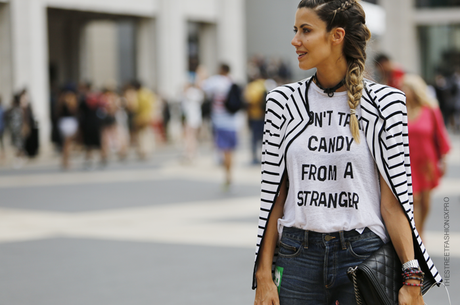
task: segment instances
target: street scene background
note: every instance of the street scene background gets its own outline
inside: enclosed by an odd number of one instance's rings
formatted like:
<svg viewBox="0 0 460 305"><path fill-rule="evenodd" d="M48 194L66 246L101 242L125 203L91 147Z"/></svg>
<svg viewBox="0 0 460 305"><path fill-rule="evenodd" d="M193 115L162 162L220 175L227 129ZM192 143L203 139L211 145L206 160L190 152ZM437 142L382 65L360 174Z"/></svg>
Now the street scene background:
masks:
<svg viewBox="0 0 460 305"><path fill-rule="evenodd" d="M174 147L159 148L148 163L140 163L135 158L122 165L114 164L103 170L62 172L56 160L45 160L18 170L3 169L0 174L0 190L2 197L0 208L0 288L0 304L98 304L221 304L252 304L254 295L251 287L254 250L259 204L259 168L247 165L251 158L243 148L239 150L235 172L235 185L228 191L222 191L222 173L214 158L213 150L209 146L202 148L202 157L193 165L183 166ZM450 269L450 294L453 305L460 296L458 289L460 262L460 227L455 217L459 214L460 148L460 136L452 136L455 148L448 161L449 167L447 175L434 195L426 233L426 246L440 272ZM445 288L434 287L425 297L426 304L448 304ZM449 199L449 265L444 268L445 198Z"/></svg>
<svg viewBox="0 0 460 305"><path fill-rule="evenodd" d="M293 17L298 0L122 0L108 3L104 0L0 0L0 305L155 304L174 305L183 303L201 305L253 304L252 277L260 202L260 130L266 93L277 86L302 79L315 73L298 69L295 49L291 46ZM409 0L362 1L373 37L367 50L366 77L400 88L403 75L417 75L424 85L424 90L444 121L451 148L446 157L446 173L432 193L431 206L425 227L424 242L448 289L435 287L425 296L425 304L448 304L448 292L454 305L460 296L460 225L457 219L460 214L460 6L457 1ZM217 121L212 115L222 110L223 95L211 85L216 75L239 85L245 105L231 119L238 142L231 158L230 172L226 169L228 158L216 148L213 126Z"/></svg>

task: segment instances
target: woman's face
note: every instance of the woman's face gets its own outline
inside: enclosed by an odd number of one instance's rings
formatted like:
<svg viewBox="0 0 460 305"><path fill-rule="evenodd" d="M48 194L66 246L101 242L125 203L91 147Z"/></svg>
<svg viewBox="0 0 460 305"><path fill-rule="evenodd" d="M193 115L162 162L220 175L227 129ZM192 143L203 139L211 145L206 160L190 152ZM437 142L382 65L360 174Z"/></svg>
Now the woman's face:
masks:
<svg viewBox="0 0 460 305"><path fill-rule="evenodd" d="M306 8L301 8L296 11L294 30L295 35L291 42L292 45L296 48L296 52L298 56L299 66L302 70L306 70L318 67L328 62L332 51L331 44L330 34L326 32L326 23L320 19L316 13L312 9Z"/></svg>

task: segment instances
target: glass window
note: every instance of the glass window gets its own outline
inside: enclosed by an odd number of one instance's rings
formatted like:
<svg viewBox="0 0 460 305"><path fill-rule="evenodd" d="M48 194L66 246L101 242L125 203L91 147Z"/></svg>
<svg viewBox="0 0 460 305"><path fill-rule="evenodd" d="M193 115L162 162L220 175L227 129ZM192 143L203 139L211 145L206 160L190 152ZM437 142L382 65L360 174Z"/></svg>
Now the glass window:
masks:
<svg viewBox="0 0 460 305"><path fill-rule="evenodd" d="M419 32L421 56L421 64L423 77L429 82L433 82L436 73L447 74L451 74L456 70L460 69L460 24L456 24L454 25L424 26L419 27Z"/></svg>

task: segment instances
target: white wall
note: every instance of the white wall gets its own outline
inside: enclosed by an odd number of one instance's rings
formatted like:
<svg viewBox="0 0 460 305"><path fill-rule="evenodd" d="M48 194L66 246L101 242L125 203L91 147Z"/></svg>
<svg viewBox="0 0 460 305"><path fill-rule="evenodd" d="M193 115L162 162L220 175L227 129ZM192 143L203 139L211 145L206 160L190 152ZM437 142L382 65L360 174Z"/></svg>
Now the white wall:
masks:
<svg viewBox="0 0 460 305"><path fill-rule="evenodd" d="M202 24L200 28L199 39L200 47L199 45L200 52L199 56L202 64L206 68L208 73L213 74L218 73L218 63L219 57L218 53L217 32L217 26L212 23L205 23L207 24Z"/></svg>
<svg viewBox="0 0 460 305"><path fill-rule="evenodd" d="M84 64L83 79L92 81L93 86L98 89L110 85L116 84L117 78L117 61L118 57L117 50L117 31L116 24L112 21L95 21L87 24L83 33L85 42L85 46L82 52L84 52L86 63Z"/></svg>
<svg viewBox="0 0 460 305"><path fill-rule="evenodd" d="M2 99L4 107L8 107L12 99L12 70L11 59L12 61L11 45L9 9L9 5L0 3L0 95Z"/></svg>
<svg viewBox="0 0 460 305"><path fill-rule="evenodd" d="M386 12L386 30L381 39L381 51L387 54L395 61L402 65L404 70L416 73L420 73L419 54L417 39L416 26L414 22L414 6L412 1L390 0L380 0L380 4Z"/></svg>
<svg viewBox="0 0 460 305"><path fill-rule="evenodd" d="M14 91L27 88L30 94L35 115L39 122L40 126L40 134L41 150L45 151L49 148L50 136L49 96L48 73L47 31L46 16L46 8L41 0L15 0L10 3L11 33L12 66L13 76L12 87Z"/></svg>
<svg viewBox="0 0 460 305"><path fill-rule="evenodd" d="M187 47L186 42L187 37L186 24L186 18L183 5L181 0L160 0L160 11L157 20L157 24L156 33L158 41L157 48L157 55L158 71L159 77L157 81L158 87L158 92L168 98L177 97L186 80L187 61L186 54Z"/></svg>
<svg viewBox="0 0 460 305"><path fill-rule="evenodd" d="M218 30L218 48L219 60L226 62L230 65L232 71L231 74L237 82L242 82L246 81L246 24L244 16L245 16L245 0L229 0L227 1L221 1L220 6Z"/></svg>
<svg viewBox="0 0 460 305"><path fill-rule="evenodd" d="M47 8L56 8L137 17L141 19L137 34L139 38L137 44L137 76L146 84L156 89L168 98L173 99L178 97L187 78L187 21L205 23L210 26L202 34L205 59L210 65L216 65L218 61L227 61L231 66L236 81L245 81L245 68L246 64L244 0L74 0L10 0L10 9L6 14L10 15L9 29L3 24L7 19L2 17L6 10L0 9L0 62L1 68L0 79L4 80L0 86L0 93L9 91L1 86L8 87L15 91L25 87L29 89L34 109L40 124L40 133L42 148L50 147L49 89L48 52ZM84 78L92 78L107 81L111 78L116 79L117 71L101 72L99 65L105 65L110 70L113 65L112 60L117 55L110 51L113 44L111 31L106 27L105 43L107 47L102 46L103 40L86 39L83 34L82 39L74 38L78 41L75 48L81 52L73 57L75 66L71 67L72 71L80 70ZM10 60L5 60L9 57L6 45L10 46ZM5 61L11 62L10 74ZM10 33L11 41L5 38ZM8 78L12 80L8 86ZM89 32L88 37L94 37Z"/></svg>
<svg viewBox="0 0 460 305"><path fill-rule="evenodd" d="M245 0L160 0L160 4L157 22L157 58L159 79L157 81L159 92L169 98L176 98L187 80L187 31L186 26L188 21L208 22L209 29L203 28L202 36L204 45L203 53L215 52L215 60L227 62L232 67L232 76L239 82L245 81L246 54L245 23ZM214 70L213 64L208 63L209 69ZM206 57L205 62L210 59ZM214 42L212 37L216 37Z"/></svg>
<svg viewBox="0 0 460 305"><path fill-rule="evenodd" d="M143 18L138 22L137 29L136 48L137 56L136 64L137 78L147 87L157 90L157 85L156 81L157 77L157 65L156 56L158 51L157 46L156 24L154 18Z"/></svg>
<svg viewBox="0 0 460 305"><path fill-rule="evenodd" d="M182 0L181 5L184 7L183 10L186 14L188 19L192 21L209 22L217 22L219 15L219 3L222 1L210 0L192 0L194 1L186 0Z"/></svg>

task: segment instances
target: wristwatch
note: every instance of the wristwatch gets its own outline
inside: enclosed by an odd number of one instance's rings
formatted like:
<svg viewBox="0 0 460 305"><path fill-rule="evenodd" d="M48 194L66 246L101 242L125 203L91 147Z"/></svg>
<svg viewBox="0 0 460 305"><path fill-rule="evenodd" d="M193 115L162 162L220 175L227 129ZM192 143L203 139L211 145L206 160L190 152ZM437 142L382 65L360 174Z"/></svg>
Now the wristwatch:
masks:
<svg viewBox="0 0 460 305"><path fill-rule="evenodd" d="M420 268L418 260L414 259L415 260L411 260L407 262L402 265L402 269L403 271L407 269L414 268Z"/></svg>

